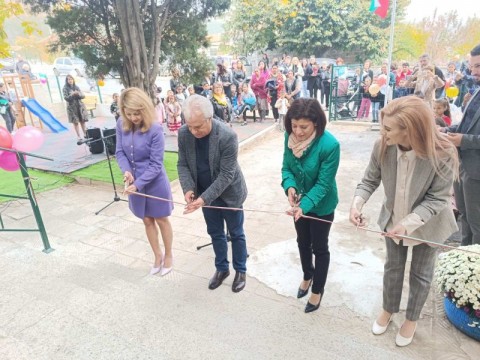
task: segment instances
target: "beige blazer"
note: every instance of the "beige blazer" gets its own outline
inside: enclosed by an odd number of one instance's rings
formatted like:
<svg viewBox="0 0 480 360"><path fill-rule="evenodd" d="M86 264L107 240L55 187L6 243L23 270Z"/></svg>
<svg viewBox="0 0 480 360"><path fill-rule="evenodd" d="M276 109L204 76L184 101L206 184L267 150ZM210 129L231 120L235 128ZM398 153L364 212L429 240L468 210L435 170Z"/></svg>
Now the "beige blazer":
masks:
<svg viewBox="0 0 480 360"><path fill-rule="evenodd" d="M435 173L433 166L428 160L417 158L412 181L408 202L409 211L419 215L424 224L414 231L410 236L439 243L443 243L449 236L458 230L450 202L451 190L453 182L453 174L449 172L448 180ZM367 201L382 181L385 192L385 197L378 221L380 227L384 232L392 216L394 205L397 174L397 146L388 146L383 163L380 163L380 140L378 140L373 149L370 161L364 175L355 192L355 196L359 196ZM445 171L449 168L444 164Z"/></svg>

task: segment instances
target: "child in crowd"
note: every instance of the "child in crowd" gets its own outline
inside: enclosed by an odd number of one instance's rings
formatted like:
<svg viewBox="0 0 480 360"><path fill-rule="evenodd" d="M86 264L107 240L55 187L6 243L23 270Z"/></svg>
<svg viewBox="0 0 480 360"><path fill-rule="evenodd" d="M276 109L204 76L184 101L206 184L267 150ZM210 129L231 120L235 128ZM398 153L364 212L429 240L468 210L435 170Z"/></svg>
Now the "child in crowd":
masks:
<svg viewBox="0 0 480 360"><path fill-rule="evenodd" d="M285 131L285 116L287 112L289 104L289 103L285 96L285 91L281 91L279 94L279 97L275 104L275 106L278 110L279 116L279 127L280 131Z"/></svg>
<svg viewBox="0 0 480 360"><path fill-rule="evenodd" d="M182 110L181 106L172 90L167 91L167 99L166 97L165 107L167 118L167 125L169 130L173 135L178 136L178 129L182 126L182 121L181 116Z"/></svg>
<svg viewBox="0 0 480 360"><path fill-rule="evenodd" d="M195 90L193 85L189 85L187 88L188 96L194 95L195 94Z"/></svg>
<svg viewBox="0 0 480 360"><path fill-rule="evenodd" d="M371 105L372 109L372 122L374 123L378 123L379 121L379 110L382 108L385 101L385 94L382 93L379 85L377 81L378 81L377 78L374 78L373 83L370 87L369 89Z"/></svg>
<svg viewBox="0 0 480 360"><path fill-rule="evenodd" d="M163 124L164 124L166 120L166 116L165 107L162 100L161 95L161 88L157 88L157 90L155 93L155 110L157 118L157 121L161 124L163 129L164 129L164 135L166 134L165 129Z"/></svg>
<svg viewBox="0 0 480 360"><path fill-rule="evenodd" d="M210 84L206 81L202 83L202 87L203 89L200 94L201 95L207 98L211 98L212 93L211 92L211 88Z"/></svg>
<svg viewBox="0 0 480 360"><path fill-rule="evenodd" d="M445 98L441 98L443 99L438 99L434 100L433 106L433 110L436 118L444 120L442 121L447 125L442 125L445 126L450 126L452 122L449 101Z"/></svg>
<svg viewBox="0 0 480 360"><path fill-rule="evenodd" d="M232 84L230 87L230 91L231 95L230 101L234 110L238 107L238 98L237 89L236 85Z"/></svg>
<svg viewBox="0 0 480 360"><path fill-rule="evenodd" d="M368 76L364 78L364 85L360 87L360 91L361 97L362 98L359 110L357 116L357 120L359 121L363 121L367 119L368 120L371 103L371 98L369 90L371 83L372 79Z"/></svg>
<svg viewBox="0 0 480 360"><path fill-rule="evenodd" d="M120 111L118 103L119 98L119 94L118 93L114 93L112 96L113 101L110 107L110 111L112 115L114 115L116 121L120 116Z"/></svg>
<svg viewBox="0 0 480 360"><path fill-rule="evenodd" d="M182 85L178 85L176 88L176 91L175 96L177 100L177 102L181 105L179 106L183 106L184 101L186 100L186 96L184 92L184 89Z"/></svg>

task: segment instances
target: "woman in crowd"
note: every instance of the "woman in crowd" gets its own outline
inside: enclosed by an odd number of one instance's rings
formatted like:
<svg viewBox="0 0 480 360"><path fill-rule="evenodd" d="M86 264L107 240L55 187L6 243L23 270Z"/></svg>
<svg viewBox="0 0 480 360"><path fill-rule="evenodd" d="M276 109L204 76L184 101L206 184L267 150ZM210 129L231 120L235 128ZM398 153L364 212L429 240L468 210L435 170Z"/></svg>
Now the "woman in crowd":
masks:
<svg viewBox="0 0 480 360"><path fill-rule="evenodd" d="M308 86L308 77L309 77L306 72L308 65L308 60L305 58L304 57L301 61L301 65L303 70L303 75L301 79L302 81L302 94L301 96L305 98L308 97L309 97Z"/></svg>
<svg viewBox="0 0 480 360"><path fill-rule="evenodd" d="M217 64L217 71L215 74L214 79L214 83L218 83L218 82L222 83L223 87L223 90L227 97L231 98L231 91L230 87L233 81L231 72L222 64Z"/></svg>
<svg viewBox="0 0 480 360"><path fill-rule="evenodd" d="M323 297L330 259L328 244L328 237L338 200L337 189L335 180L340 158L340 147L338 142L332 134L325 129L326 123L326 116L317 100L302 98L293 101L287 113L285 119L285 141L282 171L282 186L288 198L294 220L303 273L303 279L298 290L297 298L306 296L311 285L312 292L305 308L305 312L311 312L317 310ZM311 261L315 254L315 264ZM302 217L304 215L314 218L313 219ZM314 219L326 220L319 221Z"/></svg>
<svg viewBox="0 0 480 360"><path fill-rule="evenodd" d="M73 124L78 140L81 141L80 126L84 137L86 137L86 122L88 122L88 117L87 110L82 100L85 96L78 86L75 84L75 80L71 75L67 75L66 78L65 84L63 88L63 96L67 104L67 113L69 122Z"/></svg>
<svg viewBox="0 0 480 360"><path fill-rule="evenodd" d="M180 73L179 69L175 68L171 71L172 78L170 80L170 88L174 93L174 95L177 91L177 87L182 84L180 77Z"/></svg>
<svg viewBox="0 0 480 360"><path fill-rule="evenodd" d="M283 74L279 70L277 65L273 65L270 74L269 78L266 82L266 87L268 90L270 101L270 106L271 104L274 120L276 122L278 122L279 116L278 110L275 106L276 102L278 98L278 94L284 89L284 81Z"/></svg>
<svg viewBox="0 0 480 360"><path fill-rule="evenodd" d="M175 95L171 89L167 93L167 97L165 100L165 108L166 114L167 126L170 132L174 135L178 135L178 130L182 125L182 121L181 117L182 109Z"/></svg>
<svg viewBox="0 0 480 360"><path fill-rule="evenodd" d="M241 91L242 85L246 78L246 74L244 66L242 62L243 61L237 60L239 61L236 61L234 69L232 71L232 77L233 83L238 91L239 92Z"/></svg>
<svg viewBox="0 0 480 360"><path fill-rule="evenodd" d="M294 76L294 74L293 70L289 70L287 74L287 77L285 81L285 97L288 101L290 104L294 100L300 97L302 87L301 84L301 77L300 79Z"/></svg>
<svg viewBox="0 0 480 360"><path fill-rule="evenodd" d="M422 69L418 71L416 75L412 75L410 79L406 81L406 86L415 86L414 94L422 99L431 106L433 101L435 97L435 89L443 87L445 83L439 76L434 74L434 67L431 65L427 65Z"/></svg>
<svg viewBox="0 0 480 360"><path fill-rule="evenodd" d="M173 207L172 202L155 200L132 194L136 192L172 200L172 195L169 180L166 173L163 161L165 144L162 127L156 120L155 110L152 101L144 92L137 88L129 88L122 92L120 99L121 119L117 123L116 135L117 139L116 146L116 156L118 164L124 175L125 191L129 195L129 207L134 215L143 220L147 237L155 257L154 264L150 272L153 275L159 273L163 276L172 271L173 259L172 247L173 235L172 228L168 218L171 214ZM159 245L157 224L160 229L165 249L164 255ZM169 95L173 97L173 92Z"/></svg>
<svg viewBox="0 0 480 360"><path fill-rule="evenodd" d="M260 122L264 122L268 108L267 97L267 91L265 86L268 76L268 72L260 71L260 67L255 68L255 69L251 79L250 86L256 97L256 102L259 113L260 118Z"/></svg>
<svg viewBox="0 0 480 360"><path fill-rule="evenodd" d="M249 88L248 83L243 83L241 92L238 97L238 102L237 109L234 109L237 118L239 118L241 114L243 117L243 121L241 125L243 126L247 125L247 120L246 111L248 110L253 112L253 118L254 122L256 121L255 108L256 102L256 98L253 92Z"/></svg>
<svg viewBox="0 0 480 360"><path fill-rule="evenodd" d="M211 100L214 110L214 115L226 123L230 123L231 127L231 121L233 116L233 112L231 103L228 97L226 96L222 82L217 82L213 84L213 91Z"/></svg>
<svg viewBox="0 0 480 360"><path fill-rule="evenodd" d="M296 79L300 79L301 82L303 77L304 73L303 67L298 58L299 57L293 57L292 60L292 67L293 73Z"/></svg>
<svg viewBox="0 0 480 360"><path fill-rule="evenodd" d="M9 133L13 133L15 122L15 117L14 104L11 98L7 92L6 88L4 83L0 82L0 112L6 124L6 127Z"/></svg>
<svg viewBox="0 0 480 360"><path fill-rule="evenodd" d="M383 290L383 309L373 324L372 331L375 335L383 334L387 329L393 314L399 312L406 260L409 248L412 248L408 302L406 312L406 318L396 337L396 345L401 346L408 346L412 341L420 314L428 295L433 275L436 256L436 248L429 245L402 238L405 235L442 243L457 230L455 219L450 205L450 192L453 181L458 173L458 161L456 148L436 128L431 107L419 98L409 96L393 100L381 111L382 137L375 143L369 164L361 181L356 190L350 213L350 221L357 226L366 226L365 221L361 214L363 206L382 182L385 193L385 200L382 206L378 223L385 235L386 249L386 262L384 267Z"/></svg>

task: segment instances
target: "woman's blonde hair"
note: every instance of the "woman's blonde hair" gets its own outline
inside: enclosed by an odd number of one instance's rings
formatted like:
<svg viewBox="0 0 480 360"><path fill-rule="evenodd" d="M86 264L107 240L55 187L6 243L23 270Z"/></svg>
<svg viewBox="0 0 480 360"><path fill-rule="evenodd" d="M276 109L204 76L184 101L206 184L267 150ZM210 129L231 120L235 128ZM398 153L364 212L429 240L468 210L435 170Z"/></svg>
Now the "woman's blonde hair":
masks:
<svg viewBox="0 0 480 360"><path fill-rule="evenodd" d="M120 109L122 116L122 129L127 132L134 130L134 125L126 116L125 109L127 109L140 112L142 118L142 122L140 128L141 132L147 132L155 121L155 112L153 103L146 93L138 88L131 87L122 91L119 102Z"/></svg>
<svg viewBox="0 0 480 360"><path fill-rule="evenodd" d="M457 150L453 144L436 128L434 115L429 105L419 98L414 96L408 96L396 99L390 102L380 113L381 119L388 117L392 119L401 129L405 130L409 142L418 157L429 160L434 168L436 173L441 176L446 178L451 171L456 179L458 176L459 163ZM383 135L381 146L381 160L383 161L386 153L387 145ZM446 164L447 169L443 168Z"/></svg>

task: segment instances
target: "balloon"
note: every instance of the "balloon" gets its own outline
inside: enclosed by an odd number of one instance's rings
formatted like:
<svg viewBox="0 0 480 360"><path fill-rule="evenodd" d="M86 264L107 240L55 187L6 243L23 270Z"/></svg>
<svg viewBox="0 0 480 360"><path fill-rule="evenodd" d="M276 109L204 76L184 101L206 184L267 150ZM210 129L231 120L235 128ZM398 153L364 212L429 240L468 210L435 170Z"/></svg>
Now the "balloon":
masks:
<svg viewBox="0 0 480 360"><path fill-rule="evenodd" d="M380 90L380 86L377 84L374 84L370 85L369 89L369 93L374 95L378 94L378 93Z"/></svg>
<svg viewBox="0 0 480 360"><path fill-rule="evenodd" d="M6 151L4 151L0 156L0 168L1 168L7 171L16 171L20 168L16 154L17 153Z"/></svg>
<svg viewBox="0 0 480 360"><path fill-rule="evenodd" d="M458 87L452 86L451 86L447 89L446 90L446 94L448 98L454 98L458 96L459 92L459 91Z"/></svg>
<svg viewBox="0 0 480 360"><path fill-rule="evenodd" d="M378 76L377 83L380 87L386 84L387 80L387 78L385 74L382 74Z"/></svg>
<svg viewBox="0 0 480 360"><path fill-rule="evenodd" d="M0 125L0 147L7 148L12 148L12 146L13 140L11 135L5 127L1 127Z"/></svg>
<svg viewBox="0 0 480 360"><path fill-rule="evenodd" d="M103 87L105 84L104 80L100 79L99 79L97 83L99 85L97 86Z"/></svg>
<svg viewBox="0 0 480 360"><path fill-rule="evenodd" d="M46 84L47 80L48 79L42 78L40 78L40 82L43 84Z"/></svg>
<svg viewBox="0 0 480 360"><path fill-rule="evenodd" d="M13 148L17 150L27 152L36 150L41 147L44 141L44 134L38 129L32 126L24 126L15 133L13 137Z"/></svg>

